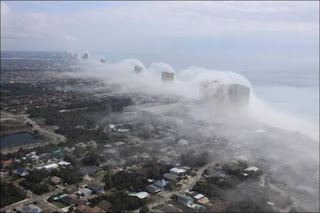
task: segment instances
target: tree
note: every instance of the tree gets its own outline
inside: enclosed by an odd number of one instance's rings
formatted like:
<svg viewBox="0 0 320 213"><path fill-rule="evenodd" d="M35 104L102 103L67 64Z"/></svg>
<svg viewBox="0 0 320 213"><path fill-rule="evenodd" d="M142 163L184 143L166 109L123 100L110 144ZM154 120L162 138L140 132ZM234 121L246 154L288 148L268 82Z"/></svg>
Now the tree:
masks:
<svg viewBox="0 0 320 213"><path fill-rule="evenodd" d="M104 177L105 185L104 189L107 190L113 187L112 176L111 172L107 172L107 173Z"/></svg>
<svg viewBox="0 0 320 213"><path fill-rule="evenodd" d="M26 198L26 194L21 189L17 187L13 184L12 183L8 183L1 181L1 208L5 206L12 205L10 204L15 203Z"/></svg>
<svg viewBox="0 0 320 213"><path fill-rule="evenodd" d="M141 213L147 213L151 210L145 205L141 207L140 212Z"/></svg>

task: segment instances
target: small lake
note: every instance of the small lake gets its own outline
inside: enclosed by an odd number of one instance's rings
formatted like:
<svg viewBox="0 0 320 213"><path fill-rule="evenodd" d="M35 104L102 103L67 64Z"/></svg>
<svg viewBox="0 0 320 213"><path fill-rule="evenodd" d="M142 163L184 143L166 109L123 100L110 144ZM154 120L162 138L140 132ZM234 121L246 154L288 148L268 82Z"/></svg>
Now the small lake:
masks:
<svg viewBox="0 0 320 213"><path fill-rule="evenodd" d="M5 135L0 137L1 144L1 148L5 148L5 147L21 145L37 143L45 141L44 140L44 139L34 136L28 133L14 133L16 134Z"/></svg>

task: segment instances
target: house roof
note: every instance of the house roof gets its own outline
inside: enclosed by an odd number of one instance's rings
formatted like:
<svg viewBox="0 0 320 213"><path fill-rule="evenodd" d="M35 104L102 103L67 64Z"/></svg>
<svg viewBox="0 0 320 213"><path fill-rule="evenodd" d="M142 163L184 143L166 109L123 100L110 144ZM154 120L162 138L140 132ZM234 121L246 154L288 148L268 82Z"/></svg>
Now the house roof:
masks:
<svg viewBox="0 0 320 213"><path fill-rule="evenodd" d="M58 164L54 163L47 165L44 166L45 169L51 169L59 167L58 166Z"/></svg>
<svg viewBox="0 0 320 213"><path fill-rule="evenodd" d="M167 173L166 172L163 176L164 178L170 181L175 180L179 178L179 176L173 174Z"/></svg>
<svg viewBox="0 0 320 213"><path fill-rule="evenodd" d="M139 199L143 199L150 196L149 195L148 193L143 191L144 192L139 192L135 194L134 194L131 196L135 196L139 198Z"/></svg>
<svg viewBox="0 0 320 213"><path fill-rule="evenodd" d="M181 200L184 202L193 201L191 202L195 201L190 197L183 195L179 193L174 194Z"/></svg>
<svg viewBox="0 0 320 213"><path fill-rule="evenodd" d="M3 166L4 165L9 165L13 163L13 160L12 159L8 159L10 160L2 161Z"/></svg>
<svg viewBox="0 0 320 213"><path fill-rule="evenodd" d="M195 196L193 197L198 200L204 197L204 195L202 194L198 194Z"/></svg>
<svg viewBox="0 0 320 213"><path fill-rule="evenodd" d="M170 169L170 172L178 173L182 173L186 172L186 170L177 168L173 167L175 168Z"/></svg>
<svg viewBox="0 0 320 213"><path fill-rule="evenodd" d="M78 190L83 194L90 193L92 193L92 190L91 190L87 188L82 188Z"/></svg>
<svg viewBox="0 0 320 213"><path fill-rule="evenodd" d="M165 187L168 183L169 182L163 179L159 180L158 180L153 184L156 186L161 188Z"/></svg>
<svg viewBox="0 0 320 213"><path fill-rule="evenodd" d="M88 188L95 191L100 190L101 190L102 187L102 189L105 188L101 185L96 183L89 183L88 186Z"/></svg>
<svg viewBox="0 0 320 213"><path fill-rule="evenodd" d="M157 187L153 185L149 185L146 189L148 192L152 193L156 193L162 190Z"/></svg>
<svg viewBox="0 0 320 213"><path fill-rule="evenodd" d="M255 172L259 170L260 169L254 166L251 166L247 168L243 171L255 171Z"/></svg>
<svg viewBox="0 0 320 213"><path fill-rule="evenodd" d="M42 209L37 206L33 204L29 204L31 205L21 207L20 212L23 213L29 213L42 212Z"/></svg>
<svg viewBox="0 0 320 213"><path fill-rule="evenodd" d="M25 176L29 174L30 173L23 168L19 168L14 172L17 174L21 176Z"/></svg>
<svg viewBox="0 0 320 213"><path fill-rule="evenodd" d="M58 161L58 165L63 166L71 165L71 163L69 162L64 161L60 161L59 163Z"/></svg>

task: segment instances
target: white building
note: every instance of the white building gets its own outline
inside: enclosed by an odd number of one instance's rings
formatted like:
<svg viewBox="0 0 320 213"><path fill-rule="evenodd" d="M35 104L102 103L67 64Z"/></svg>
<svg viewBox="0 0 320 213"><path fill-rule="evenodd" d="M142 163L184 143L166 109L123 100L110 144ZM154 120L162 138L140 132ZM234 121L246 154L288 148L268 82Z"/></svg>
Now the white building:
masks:
<svg viewBox="0 0 320 213"><path fill-rule="evenodd" d="M174 167L175 168L170 169L170 173L177 175L181 175L187 172L186 171L186 170Z"/></svg>
<svg viewBox="0 0 320 213"><path fill-rule="evenodd" d="M53 164L46 165L43 167L45 170L50 171L53 169L59 168L58 167L59 165L55 163L51 163Z"/></svg>

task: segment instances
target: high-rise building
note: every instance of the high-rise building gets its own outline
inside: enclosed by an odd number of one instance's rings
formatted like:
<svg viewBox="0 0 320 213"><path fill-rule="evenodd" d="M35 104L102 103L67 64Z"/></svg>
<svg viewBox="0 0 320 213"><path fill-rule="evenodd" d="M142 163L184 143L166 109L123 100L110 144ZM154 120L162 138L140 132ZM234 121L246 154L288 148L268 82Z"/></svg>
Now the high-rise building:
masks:
<svg viewBox="0 0 320 213"><path fill-rule="evenodd" d="M174 81L174 73L172 72L162 72L162 82L170 82Z"/></svg>
<svg viewBox="0 0 320 213"><path fill-rule="evenodd" d="M205 81L201 83L200 87L200 91L201 99L206 102L213 103L217 105L225 105L223 106L232 105L247 105L249 101L250 93L250 88L246 86L234 83L228 84L222 83L218 81Z"/></svg>
<svg viewBox="0 0 320 213"><path fill-rule="evenodd" d="M89 55L87 54L89 53L85 53L82 57L82 59L83 59L87 60Z"/></svg>
<svg viewBox="0 0 320 213"><path fill-rule="evenodd" d="M143 72L143 67L141 67L137 65L134 66L134 71L135 73L139 73Z"/></svg>

